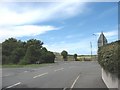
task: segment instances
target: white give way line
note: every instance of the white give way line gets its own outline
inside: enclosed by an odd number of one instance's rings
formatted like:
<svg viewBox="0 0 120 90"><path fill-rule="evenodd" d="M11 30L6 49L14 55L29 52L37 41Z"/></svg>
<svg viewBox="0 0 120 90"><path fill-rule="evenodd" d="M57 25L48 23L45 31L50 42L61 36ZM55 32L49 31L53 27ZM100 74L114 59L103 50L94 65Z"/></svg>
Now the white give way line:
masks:
<svg viewBox="0 0 120 90"><path fill-rule="evenodd" d="M49 73L45 73L32 77L35 78L40 77Z"/></svg>

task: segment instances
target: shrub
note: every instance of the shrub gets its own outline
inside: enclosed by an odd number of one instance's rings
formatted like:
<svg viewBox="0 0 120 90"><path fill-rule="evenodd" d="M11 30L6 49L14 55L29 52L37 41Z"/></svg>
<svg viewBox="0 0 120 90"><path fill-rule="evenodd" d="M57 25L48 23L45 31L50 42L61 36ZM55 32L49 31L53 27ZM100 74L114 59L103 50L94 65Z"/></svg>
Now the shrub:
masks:
<svg viewBox="0 0 120 90"><path fill-rule="evenodd" d="M103 46L98 49L98 61L99 63L103 68L111 73L112 73L119 76L120 78L120 73L119 75L120 69L120 64L119 66L120 62L120 58L119 60L120 56L119 54L120 48L120 39L119 41L113 42L109 44Z"/></svg>
<svg viewBox="0 0 120 90"><path fill-rule="evenodd" d="M68 52L64 50L61 52L61 54L63 57L64 61L67 61Z"/></svg>

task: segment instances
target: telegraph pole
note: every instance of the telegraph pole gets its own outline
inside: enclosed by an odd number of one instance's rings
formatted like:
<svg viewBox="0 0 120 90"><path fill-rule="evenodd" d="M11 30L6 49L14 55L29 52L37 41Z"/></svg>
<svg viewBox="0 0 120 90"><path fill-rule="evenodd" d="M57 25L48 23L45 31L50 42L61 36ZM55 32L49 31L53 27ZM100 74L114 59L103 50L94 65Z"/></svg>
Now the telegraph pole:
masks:
<svg viewBox="0 0 120 90"><path fill-rule="evenodd" d="M97 53L96 51L96 55L94 59L95 60L97 60ZM91 35L96 36L95 39L96 37L97 39L97 35L93 33L93 34ZM96 44L97 44L97 43L96 42ZM97 51L97 48L96 49Z"/></svg>
<svg viewBox="0 0 120 90"><path fill-rule="evenodd" d="M90 42L91 54L91 61L92 59L92 42Z"/></svg>

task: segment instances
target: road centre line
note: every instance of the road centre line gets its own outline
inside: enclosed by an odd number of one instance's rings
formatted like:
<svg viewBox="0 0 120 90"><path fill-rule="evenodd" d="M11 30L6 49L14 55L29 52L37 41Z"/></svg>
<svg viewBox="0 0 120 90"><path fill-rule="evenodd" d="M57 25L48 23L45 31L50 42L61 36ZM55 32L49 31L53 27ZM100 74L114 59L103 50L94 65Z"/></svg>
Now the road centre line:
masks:
<svg viewBox="0 0 120 90"><path fill-rule="evenodd" d="M72 89L79 78L81 76L79 75L74 81L72 85L70 90L72 90Z"/></svg>
<svg viewBox="0 0 120 90"><path fill-rule="evenodd" d="M17 83L12 85L7 87L7 88L11 88L20 84L22 83L20 82Z"/></svg>
<svg viewBox="0 0 120 90"><path fill-rule="evenodd" d="M53 71L56 71L54 72L65 69L63 68L61 68Z"/></svg>
<svg viewBox="0 0 120 90"><path fill-rule="evenodd" d="M24 73L25 73L29 71L24 71Z"/></svg>
<svg viewBox="0 0 120 90"><path fill-rule="evenodd" d="M49 73L45 73L32 77L35 78L40 77Z"/></svg>
<svg viewBox="0 0 120 90"><path fill-rule="evenodd" d="M8 75L3 75L5 76L9 76L13 74L6 74Z"/></svg>

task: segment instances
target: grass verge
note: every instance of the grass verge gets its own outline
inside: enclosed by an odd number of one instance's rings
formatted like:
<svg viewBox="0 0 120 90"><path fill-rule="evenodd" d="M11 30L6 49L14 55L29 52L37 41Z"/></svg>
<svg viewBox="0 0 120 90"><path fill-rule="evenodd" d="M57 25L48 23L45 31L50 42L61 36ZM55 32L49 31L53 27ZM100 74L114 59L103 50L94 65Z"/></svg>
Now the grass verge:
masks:
<svg viewBox="0 0 120 90"><path fill-rule="evenodd" d="M54 64L55 63L45 63L43 64L35 64L23 65L18 65L14 64L8 65L2 65L2 68L20 68L29 67L33 67L33 68L46 66Z"/></svg>

